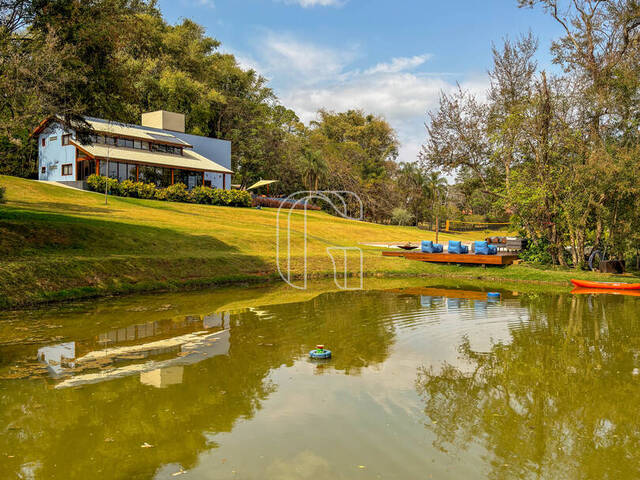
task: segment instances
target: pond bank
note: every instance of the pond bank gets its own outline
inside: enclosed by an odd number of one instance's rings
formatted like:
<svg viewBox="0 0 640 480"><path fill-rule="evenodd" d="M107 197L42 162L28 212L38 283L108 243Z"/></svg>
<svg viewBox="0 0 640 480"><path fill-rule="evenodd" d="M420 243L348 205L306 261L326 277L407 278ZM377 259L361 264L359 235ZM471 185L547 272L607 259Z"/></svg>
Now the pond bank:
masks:
<svg viewBox="0 0 640 480"><path fill-rule="evenodd" d="M265 208L261 210L174 203L128 198L109 198L107 206L102 196L13 177L0 177L0 185L7 188L7 203L0 206L0 308L10 308L69 300L146 292L194 290L225 285L240 285L277 281L276 248L277 209ZM569 286L569 278L597 280L622 280L619 276L563 270L540 269L524 265L514 265L503 269L472 266L436 265L381 256L381 249L362 244L403 242L434 238L434 234L411 227L390 226L346 220L315 211L308 213L308 246L307 267L311 278L333 277L333 260L327 253L327 247L360 247L363 255L365 277L399 277L501 280ZM291 217L292 232L291 271L298 280L304 269L304 255L301 238L303 214L297 211ZM477 240L485 236L484 231L452 235L440 234L441 241L458 238L467 241ZM355 255L349 261L349 271L359 268Z"/></svg>
<svg viewBox="0 0 640 480"><path fill-rule="evenodd" d="M214 287L245 287L258 284L275 285L280 283L289 288L275 271L256 274L233 274L194 278L154 279L146 281L130 282L114 279L95 285L88 285L65 289L32 291L27 295L0 296L0 308L15 309L59 302L145 293L158 293L205 290ZM500 284L507 283L514 286L537 285L553 291L572 289L569 278L577 278L601 281L630 281L636 277L564 270L541 269L525 265L517 265L504 268L483 268L470 266L440 265L413 262L406 270L365 271L364 289L369 289L369 284L374 280L378 282L408 279L464 283L475 282L496 282ZM333 271L314 272L308 276L311 281L333 278ZM77 267L66 270L55 270L57 274L55 283L65 283L65 277L58 274L62 271L77 271ZM348 283L350 288L357 286L357 275L350 271ZM292 280L300 285L303 278L302 274L293 274ZM51 282L54 278L42 278L42 283ZM66 277L70 283L77 280Z"/></svg>

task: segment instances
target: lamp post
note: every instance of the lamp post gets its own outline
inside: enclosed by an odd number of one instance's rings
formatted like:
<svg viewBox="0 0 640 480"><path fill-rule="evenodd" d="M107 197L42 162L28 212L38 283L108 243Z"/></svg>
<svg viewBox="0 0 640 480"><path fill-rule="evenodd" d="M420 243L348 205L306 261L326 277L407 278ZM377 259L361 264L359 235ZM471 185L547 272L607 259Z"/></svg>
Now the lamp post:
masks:
<svg viewBox="0 0 640 480"><path fill-rule="evenodd" d="M105 205L108 205L108 201L109 179L109 170L110 148L110 144L107 140L107 137L105 137L105 142L107 145L106 172L105 170L106 177L105 184ZM107 130L110 134L111 132L111 123L112 122L108 121L108 126Z"/></svg>

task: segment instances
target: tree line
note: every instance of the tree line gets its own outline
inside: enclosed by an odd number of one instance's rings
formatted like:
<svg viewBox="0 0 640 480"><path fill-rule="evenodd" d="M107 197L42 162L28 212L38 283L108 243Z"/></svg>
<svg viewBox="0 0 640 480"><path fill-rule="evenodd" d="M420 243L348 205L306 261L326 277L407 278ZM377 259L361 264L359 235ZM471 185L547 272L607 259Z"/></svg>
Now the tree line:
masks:
<svg viewBox="0 0 640 480"><path fill-rule="evenodd" d="M539 69L535 57L539 43L531 33L493 48L493 65L489 73L490 85L486 95L478 96L459 88L455 93L442 95L438 109L430 113L427 124L428 139L419 155L423 166L457 174L457 187L470 193L466 198L475 199L481 208L503 212L510 216L515 226L537 242L553 264L581 266L594 247L622 260L637 254L640 247L640 160L640 3L636 0L518 0L521 8L541 8L559 25L563 34L550 45L554 65L547 71Z"/></svg>
<svg viewBox="0 0 640 480"><path fill-rule="evenodd" d="M429 175L415 164L400 165L396 162L399 144L396 133L384 118L358 110L339 112L320 110L312 123L304 124L292 110L281 104L265 78L253 70L240 67L234 56L220 51L220 42L207 35L203 27L188 18L173 26L164 19L154 0L0 0L0 173L34 178L36 174L37 145L28 135L46 117L57 115L83 132L83 115L137 124L142 112L162 109L185 113L187 132L231 141L234 182L245 188L259 179L278 179L270 193L277 195L303 190L331 189L356 192L364 202L366 219L379 222L415 223L429 220L431 212ZM441 181L436 174L436 184L441 188Z"/></svg>

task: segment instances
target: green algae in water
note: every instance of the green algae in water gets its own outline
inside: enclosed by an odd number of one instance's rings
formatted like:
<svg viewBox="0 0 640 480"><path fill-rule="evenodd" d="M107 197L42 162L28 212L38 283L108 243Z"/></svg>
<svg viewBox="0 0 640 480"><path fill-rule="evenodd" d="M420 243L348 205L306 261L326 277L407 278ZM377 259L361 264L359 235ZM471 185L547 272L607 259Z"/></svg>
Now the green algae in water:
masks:
<svg viewBox="0 0 640 480"><path fill-rule="evenodd" d="M640 394L640 299L632 296L588 295L492 288L502 293L500 302L487 302L485 285L413 282L406 288L396 282L393 289L356 292L311 292L289 296L269 288L140 297L70 304L29 312L9 312L0 322L0 468L3 478L67 479L174 478L353 478L357 475L391 478L637 478L639 472L640 414L635 406ZM307 353L319 343L329 345L335 356L328 364L311 362Z"/></svg>

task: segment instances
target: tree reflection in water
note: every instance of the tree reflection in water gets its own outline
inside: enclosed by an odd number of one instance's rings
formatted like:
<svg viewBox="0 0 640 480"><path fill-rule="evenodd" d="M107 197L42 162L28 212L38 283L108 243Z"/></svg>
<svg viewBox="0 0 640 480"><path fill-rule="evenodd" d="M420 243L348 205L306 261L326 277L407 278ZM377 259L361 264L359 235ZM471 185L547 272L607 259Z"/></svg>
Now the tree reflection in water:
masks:
<svg viewBox="0 0 640 480"><path fill-rule="evenodd" d="M474 351L467 337L460 343L459 350L464 367L444 364L437 368L420 368L415 385L424 402L425 426L436 434L435 447L452 454L463 455L473 444L485 447L491 478L616 478L638 478L640 474L640 407L640 377L633 373L640 364L640 305L634 297L561 295L555 297L540 295L521 300L531 313L529 320L511 328L511 343L493 343L489 352Z"/></svg>
<svg viewBox="0 0 640 480"><path fill-rule="evenodd" d="M34 478L50 479L151 478L163 465L174 464L188 470L195 466L201 453L216 446L211 437L218 433L230 432L238 421L253 418L265 399L278 388L269 378L270 371L306 358L307 352L320 340L341 352L327 368L350 375L357 375L361 368L383 362L387 357L395 336L391 313L419 308L418 298L409 303L393 294L354 292L345 294L324 294L307 302L277 305L231 313L225 325L230 331L228 352L170 372L151 372L73 388L54 389L57 380L43 379L0 380L0 478L22 478L26 467ZM125 319L122 311L94 311L91 317L94 325L116 324L120 327L144 323L149 315L146 310L138 314L131 307ZM104 327L87 327L87 321L77 327L82 337L74 337L73 328L64 329L69 340L98 339L104 334ZM189 315L189 323L179 318L177 333L182 334L195 317L202 319L211 313L205 307ZM38 345L26 345L25 354L35 355ZM17 361L20 351L11 350L11 361ZM65 317L52 319L64 326ZM140 449L146 442L154 447ZM139 342L147 342L155 339L146 337Z"/></svg>

